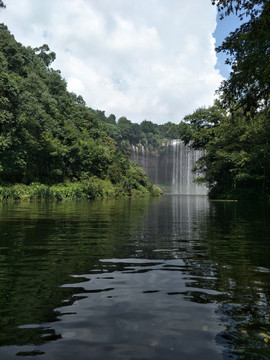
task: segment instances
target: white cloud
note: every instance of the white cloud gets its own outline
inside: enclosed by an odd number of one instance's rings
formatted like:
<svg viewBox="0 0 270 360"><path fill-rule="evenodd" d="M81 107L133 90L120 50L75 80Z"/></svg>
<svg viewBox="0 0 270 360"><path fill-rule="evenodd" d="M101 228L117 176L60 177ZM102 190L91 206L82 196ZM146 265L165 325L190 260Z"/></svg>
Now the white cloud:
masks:
<svg viewBox="0 0 270 360"><path fill-rule="evenodd" d="M197 107L212 104L215 91L223 78L215 68L216 60L214 39L212 35L216 26L216 10L210 1L195 0L191 1L183 0L70 0L5 0L7 8L0 13L2 20L8 27L18 41L34 47L47 43L52 51L56 52L57 57L52 67L59 69L68 83L68 89L82 95L89 106L95 109L105 110L106 114L114 113L118 119L122 115L135 122L140 122L145 119L158 123L170 121L178 123L185 115L194 111Z"/></svg>

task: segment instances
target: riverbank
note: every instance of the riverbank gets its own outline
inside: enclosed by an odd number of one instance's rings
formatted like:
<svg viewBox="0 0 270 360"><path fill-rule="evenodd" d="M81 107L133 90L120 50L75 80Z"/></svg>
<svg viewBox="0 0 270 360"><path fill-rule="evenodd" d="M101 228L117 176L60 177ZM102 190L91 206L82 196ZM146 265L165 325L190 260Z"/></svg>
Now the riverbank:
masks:
<svg viewBox="0 0 270 360"><path fill-rule="evenodd" d="M109 180L104 180L94 177L88 180L77 182L70 182L53 185L50 185L38 183L33 183L29 185L19 184L0 186L0 201L25 200L43 199L46 200L86 199L119 198L131 197L132 198L152 196L160 196L161 194L160 189L149 183L146 187L139 184L140 183L135 184L123 183L114 184Z"/></svg>

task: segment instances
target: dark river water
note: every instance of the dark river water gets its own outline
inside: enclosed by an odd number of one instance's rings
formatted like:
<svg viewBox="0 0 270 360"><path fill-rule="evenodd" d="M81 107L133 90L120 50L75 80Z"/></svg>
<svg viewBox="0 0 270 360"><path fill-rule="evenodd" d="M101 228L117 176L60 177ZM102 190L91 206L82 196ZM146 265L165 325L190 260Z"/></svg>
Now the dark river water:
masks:
<svg viewBox="0 0 270 360"><path fill-rule="evenodd" d="M223 359L250 359L259 360L270 359L270 206L264 203L211 202L204 196L164 196L158 199L61 202L25 202L0 204L0 360L18 359L71 360L106 359L214 360Z"/></svg>

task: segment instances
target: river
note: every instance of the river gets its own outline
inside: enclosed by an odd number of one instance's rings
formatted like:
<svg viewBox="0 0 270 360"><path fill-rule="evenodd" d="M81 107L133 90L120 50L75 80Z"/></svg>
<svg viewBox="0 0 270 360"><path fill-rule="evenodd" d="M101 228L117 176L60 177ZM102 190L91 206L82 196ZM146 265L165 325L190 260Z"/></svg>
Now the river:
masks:
<svg viewBox="0 0 270 360"><path fill-rule="evenodd" d="M270 359L270 205L263 203L220 202L209 201L206 196L168 196L153 199L47 202L15 202L0 205L0 360L21 359L61 360L124 359L191 360L250 359L259 360Z"/></svg>

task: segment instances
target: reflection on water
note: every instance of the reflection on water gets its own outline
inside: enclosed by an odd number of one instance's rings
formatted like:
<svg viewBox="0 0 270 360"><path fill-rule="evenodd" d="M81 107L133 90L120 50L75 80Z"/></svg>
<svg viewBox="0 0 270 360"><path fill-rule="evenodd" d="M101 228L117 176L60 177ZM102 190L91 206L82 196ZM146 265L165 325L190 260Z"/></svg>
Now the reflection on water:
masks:
<svg viewBox="0 0 270 360"><path fill-rule="evenodd" d="M270 293L270 229L268 204L248 204L221 202L209 202L205 196L165 196L161 199L139 200L116 200L85 202L45 202L0 204L0 359L29 358L52 360L65 359L142 359L270 359L270 315L269 311Z"/></svg>

